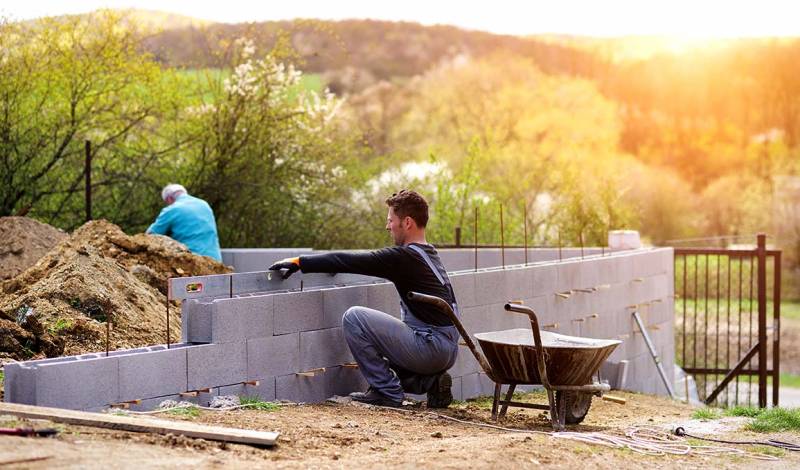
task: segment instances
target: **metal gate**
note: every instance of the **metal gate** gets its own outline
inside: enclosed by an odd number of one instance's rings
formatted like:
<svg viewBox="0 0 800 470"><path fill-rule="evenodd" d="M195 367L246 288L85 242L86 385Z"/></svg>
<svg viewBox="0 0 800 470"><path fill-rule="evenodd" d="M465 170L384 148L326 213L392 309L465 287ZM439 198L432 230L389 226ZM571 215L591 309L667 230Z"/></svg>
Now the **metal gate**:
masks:
<svg viewBox="0 0 800 470"><path fill-rule="evenodd" d="M778 406L780 358L779 350L780 338L781 251L766 249L766 235L758 234L756 248L675 248L675 274L676 362L695 378L700 399L706 403L724 406L754 405L753 392L755 387L758 407L766 407L768 403L768 390L771 384L772 406Z"/></svg>

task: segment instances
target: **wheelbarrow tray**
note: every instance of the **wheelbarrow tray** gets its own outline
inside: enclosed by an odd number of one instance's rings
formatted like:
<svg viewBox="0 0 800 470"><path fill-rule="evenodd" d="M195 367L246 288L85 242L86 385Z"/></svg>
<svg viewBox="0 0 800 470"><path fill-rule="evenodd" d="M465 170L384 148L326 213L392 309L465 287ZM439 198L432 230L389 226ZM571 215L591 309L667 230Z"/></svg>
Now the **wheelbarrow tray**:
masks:
<svg viewBox="0 0 800 470"><path fill-rule="evenodd" d="M580 386L592 383L592 376L596 374L601 365L621 342L617 340L597 339L570 336L544 331L540 332L547 378L551 385L573 385ZM538 369L533 334L530 328L522 328L507 330L474 334L496 377L503 383L530 384L542 384Z"/></svg>

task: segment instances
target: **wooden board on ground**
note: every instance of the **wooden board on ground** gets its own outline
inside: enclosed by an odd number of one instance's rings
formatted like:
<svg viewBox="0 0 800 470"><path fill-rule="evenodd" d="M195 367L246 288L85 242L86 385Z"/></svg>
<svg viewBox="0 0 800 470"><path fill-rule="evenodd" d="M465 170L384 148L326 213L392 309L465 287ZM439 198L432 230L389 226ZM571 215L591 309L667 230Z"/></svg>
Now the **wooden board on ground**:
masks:
<svg viewBox="0 0 800 470"><path fill-rule="evenodd" d="M274 446L280 433L230 428L197 424L188 422L167 420L136 416L126 416L78 411L9 403L0 403L0 414L4 414L33 419L41 419L70 424L134 432L144 432L162 434L172 434L217 441L265 446Z"/></svg>

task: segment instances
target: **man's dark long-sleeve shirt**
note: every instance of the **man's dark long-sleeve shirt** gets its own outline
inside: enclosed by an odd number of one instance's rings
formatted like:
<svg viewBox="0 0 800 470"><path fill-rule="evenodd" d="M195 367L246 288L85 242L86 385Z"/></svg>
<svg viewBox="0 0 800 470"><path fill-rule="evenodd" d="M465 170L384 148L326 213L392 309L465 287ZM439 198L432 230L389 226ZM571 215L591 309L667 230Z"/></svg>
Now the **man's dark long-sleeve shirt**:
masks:
<svg viewBox="0 0 800 470"><path fill-rule="evenodd" d="M333 252L323 254L300 256L300 270L305 273L351 273L383 278L392 282L413 315L423 322L436 326L453 326L452 322L446 315L433 305L407 300L407 292L412 291L435 296L443 299L451 305L456 302L454 296L447 287L441 284L425 260L409 246L396 246L368 252ZM426 252L449 285L449 279L436 250L430 245L414 243Z"/></svg>

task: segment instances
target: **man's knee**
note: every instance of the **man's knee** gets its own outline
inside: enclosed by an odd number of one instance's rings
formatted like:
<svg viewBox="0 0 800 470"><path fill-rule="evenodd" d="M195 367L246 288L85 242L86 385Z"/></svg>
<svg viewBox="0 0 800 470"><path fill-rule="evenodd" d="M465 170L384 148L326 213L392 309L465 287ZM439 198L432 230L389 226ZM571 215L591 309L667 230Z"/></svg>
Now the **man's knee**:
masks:
<svg viewBox="0 0 800 470"><path fill-rule="evenodd" d="M355 330L360 330L361 322L361 318L363 314L363 310L357 306L353 306L346 310L342 317L342 326L345 332L351 332Z"/></svg>

